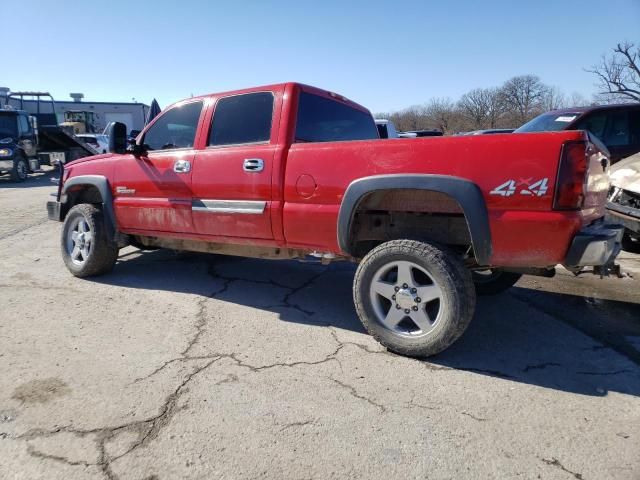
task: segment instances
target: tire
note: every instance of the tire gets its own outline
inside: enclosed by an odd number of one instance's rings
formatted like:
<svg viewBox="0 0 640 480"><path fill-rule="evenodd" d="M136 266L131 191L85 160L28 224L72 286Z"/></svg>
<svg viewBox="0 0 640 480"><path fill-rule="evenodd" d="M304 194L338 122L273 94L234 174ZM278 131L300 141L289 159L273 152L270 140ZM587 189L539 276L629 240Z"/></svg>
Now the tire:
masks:
<svg viewBox="0 0 640 480"><path fill-rule="evenodd" d="M64 262L69 271L76 277L85 277L101 275L110 272L113 268L117 259L119 250L116 243L108 239L103 213L100 207L92 204L80 204L73 207L66 216L63 226L61 238L61 250Z"/></svg>
<svg viewBox="0 0 640 480"><path fill-rule="evenodd" d="M376 247L363 258L355 274L353 292L356 311L367 332L392 352L413 357L426 357L438 354L455 342L467 328L474 314L476 295L470 272L455 254L439 246L414 240L393 240Z"/></svg>
<svg viewBox="0 0 640 480"><path fill-rule="evenodd" d="M622 239L622 243L621 245L623 250L627 252L636 254L640 253L640 240L634 238L629 232L629 230L626 230Z"/></svg>
<svg viewBox="0 0 640 480"><path fill-rule="evenodd" d="M28 177L29 168L28 163L23 156L19 156L14 160L14 164L12 169L10 175L11 180L15 182L24 182Z"/></svg>
<svg viewBox="0 0 640 480"><path fill-rule="evenodd" d="M487 273L475 272L472 273L472 278L475 285L476 293L479 295L495 295L504 292L513 286L522 276L522 274L507 272L497 269L492 269L490 270L486 270Z"/></svg>

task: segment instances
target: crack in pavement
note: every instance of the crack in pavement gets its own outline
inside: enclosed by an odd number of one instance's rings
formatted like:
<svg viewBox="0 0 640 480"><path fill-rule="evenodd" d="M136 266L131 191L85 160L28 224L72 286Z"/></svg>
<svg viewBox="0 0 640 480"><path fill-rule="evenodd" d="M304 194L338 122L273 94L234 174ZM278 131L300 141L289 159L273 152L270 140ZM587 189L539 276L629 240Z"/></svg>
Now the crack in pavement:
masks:
<svg viewBox="0 0 640 480"><path fill-rule="evenodd" d="M330 377L325 377L332 381L336 384L348 390L351 396L355 397L355 398L363 400L373 406L379 409L383 413L387 413L387 408L383 405L378 403L363 395L358 393L356 389L351 385Z"/></svg>
<svg viewBox="0 0 640 480"><path fill-rule="evenodd" d="M581 375L602 376L615 375L619 374L630 373L635 373L631 370L627 369L623 369L619 370L606 372L599 372L583 371L579 371L575 373Z"/></svg>
<svg viewBox="0 0 640 480"><path fill-rule="evenodd" d="M215 266L212 264L208 270L208 274L214 278L221 279L229 283L239 281L264 285L268 285L283 289L288 290L282 299L281 303L264 306L263 308L288 308L296 310L307 316L313 316L316 312L304 309L299 305L291 302L291 297L302 290L310 286L330 269L325 268L320 272L312 276L301 284L294 287L283 284L272 279L264 280L249 279L241 277L231 277L222 275L215 271Z"/></svg>
<svg viewBox="0 0 640 480"><path fill-rule="evenodd" d="M98 461L94 463L81 461L74 461L62 456L50 455L39 451L29 445L26 450L33 457L61 462L71 465L97 466L108 480L118 480L118 476L113 471L111 466L113 462L124 457L155 438L159 433L171 420L178 410L177 405L188 384L194 377L208 368L222 357L211 360L189 373L173 392L166 397L157 414L149 418L144 419L109 427L100 427L92 429L76 429L69 426L61 427L51 430L34 429L14 438L21 440L32 440L38 438L48 438L63 432L71 433L80 437L95 435L95 441L99 456ZM119 433L132 431L138 434L136 441L124 452L118 455L110 456L106 450L106 443L115 438Z"/></svg>
<svg viewBox="0 0 640 480"><path fill-rule="evenodd" d="M27 452L31 457L42 459L55 461L61 463L72 466L83 466L87 467L94 466L98 466L97 463L92 463L84 461L73 461L63 456L59 456L55 455L47 454L36 449L29 443L27 446Z"/></svg>
<svg viewBox="0 0 640 480"><path fill-rule="evenodd" d="M573 477L579 480L584 480L584 478L582 474L571 471L564 467L556 458L552 457L551 459L540 458L540 461L541 460L548 465L557 467L565 472L575 476Z"/></svg>
<svg viewBox="0 0 640 480"><path fill-rule="evenodd" d="M461 414L469 417L477 421L481 422L488 421L489 419L481 417L478 417L472 414L465 411L462 411Z"/></svg>
<svg viewBox="0 0 640 480"><path fill-rule="evenodd" d="M556 362L546 362L544 363L531 365L527 365L524 369L522 369L523 372L527 372L531 370L540 370L545 369L548 367L561 367L562 365Z"/></svg>

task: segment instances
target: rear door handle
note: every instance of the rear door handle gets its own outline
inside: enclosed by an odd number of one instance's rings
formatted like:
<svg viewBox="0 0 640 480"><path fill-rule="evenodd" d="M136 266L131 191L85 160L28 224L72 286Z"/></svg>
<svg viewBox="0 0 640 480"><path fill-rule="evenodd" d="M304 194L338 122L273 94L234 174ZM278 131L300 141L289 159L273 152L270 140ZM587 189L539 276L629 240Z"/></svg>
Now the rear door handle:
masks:
<svg viewBox="0 0 640 480"><path fill-rule="evenodd" d="M177 160L174 164L173 170L177 173L186 173L190 172L191 168L191 163L187 160Z"/></svg>
<svg viewBox="0 0 640 480"><path fill-rule="evenodd" d="M243 170L246 172L250 172L254 173L256 172L260 172L264 170L264 160L257 158L253 158L249 159L245 159L243 163Z"/></svg>

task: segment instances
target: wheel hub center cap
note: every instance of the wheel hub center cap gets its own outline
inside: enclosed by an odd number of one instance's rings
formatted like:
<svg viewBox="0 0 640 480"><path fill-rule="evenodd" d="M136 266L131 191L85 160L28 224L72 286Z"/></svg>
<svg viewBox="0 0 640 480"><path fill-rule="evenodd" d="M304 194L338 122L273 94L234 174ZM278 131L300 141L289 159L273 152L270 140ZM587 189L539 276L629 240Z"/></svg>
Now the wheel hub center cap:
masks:
<svg viewBox="0 0 640 480"><path fill-rule="evenodd" d="M396 294L396 303L403 309L409 309L415 305L415 295L411 293L410 289L400 289Z"/></svg>

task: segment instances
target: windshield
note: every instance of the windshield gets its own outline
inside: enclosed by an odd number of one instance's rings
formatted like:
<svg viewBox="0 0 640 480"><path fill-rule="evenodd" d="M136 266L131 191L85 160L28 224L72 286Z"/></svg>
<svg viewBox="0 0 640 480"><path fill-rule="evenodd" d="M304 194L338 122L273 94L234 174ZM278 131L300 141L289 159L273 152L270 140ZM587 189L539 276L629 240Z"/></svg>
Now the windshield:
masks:
<svg viewBox="0 0 640 480"><path fill-rule="evenodd" d="M14 114L5 114L0 116L0 138L10 137L15 138L17 137L17 116Z"/></svg>
<svg viewBox="0 0 640 480"><path fill-rule="evenodd" d="M563 130L581 114L579 111L574 113L564 113L560 114L556 113L545 113L533 119L517 129L516 129L514 133L532 132L557 131Z"/></svg>

